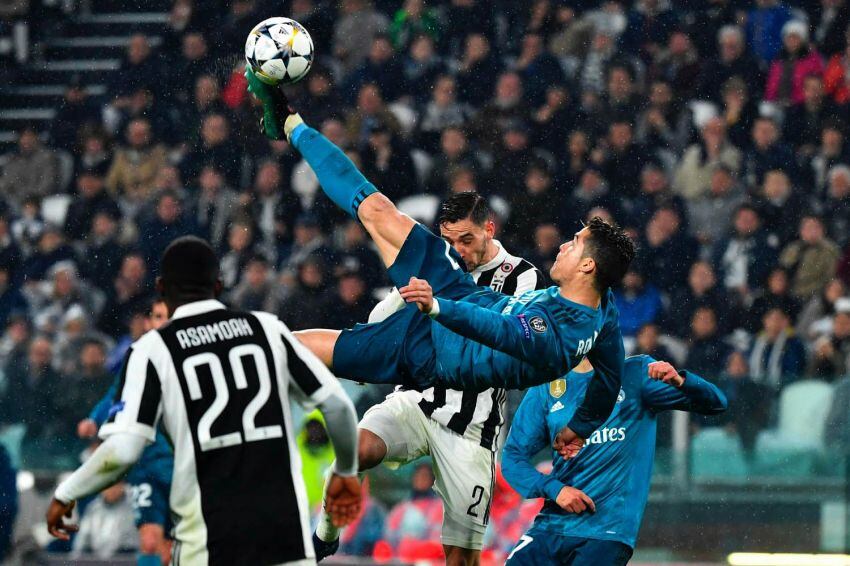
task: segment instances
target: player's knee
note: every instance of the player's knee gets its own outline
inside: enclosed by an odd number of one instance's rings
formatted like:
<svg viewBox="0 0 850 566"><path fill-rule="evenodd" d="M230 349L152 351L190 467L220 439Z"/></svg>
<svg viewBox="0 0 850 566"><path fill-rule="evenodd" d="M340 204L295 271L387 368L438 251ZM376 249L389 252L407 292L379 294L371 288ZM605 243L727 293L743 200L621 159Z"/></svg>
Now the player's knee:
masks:
<svg viewBox="0 0 850 566"><path fill-rule="evenodd" d="M358 209L358 215L361 221L365 224L373 224L381 221L396 215L400 215L400 213L392 201L380 192L371 195L362 202Z"/></svg>
<svg viewBox="0 0 850 566"><path fill-rule="evenodd" d="M164 530L158 525L143 525L139 530L139 550L141 554L159 554L164 541Z"/></svg>
<svg viewBox="0 0 850 566"><path fill-rule="evenodd" d="M358 451L358 455L359 471L364 471L373 468L382 462L386 455L387 449L385 442L379 437L370 431L361 428L359 432Z"/></svg>

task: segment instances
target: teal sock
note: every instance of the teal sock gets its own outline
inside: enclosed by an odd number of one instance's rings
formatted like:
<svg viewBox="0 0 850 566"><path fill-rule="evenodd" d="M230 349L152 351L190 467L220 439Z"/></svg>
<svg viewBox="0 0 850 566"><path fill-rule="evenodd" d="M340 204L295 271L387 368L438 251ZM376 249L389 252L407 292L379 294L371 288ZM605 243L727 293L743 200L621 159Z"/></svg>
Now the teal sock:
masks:
<svg viewBox="0 0 850 566"><path fill-rule="evenodd" d="M138 554L137 557L137 566L162 566L161 557L157 554Z"/></svg>
<svg viewBox="0 0 850 566"><path fill-rule="evenodd" d="M316 174L323 190L332 201L357 220L357 209L364 199L378 190L375 186L369 182L342 151L319 132L302 124L294 129L290 138L291 142L299 151Z"/></svg>

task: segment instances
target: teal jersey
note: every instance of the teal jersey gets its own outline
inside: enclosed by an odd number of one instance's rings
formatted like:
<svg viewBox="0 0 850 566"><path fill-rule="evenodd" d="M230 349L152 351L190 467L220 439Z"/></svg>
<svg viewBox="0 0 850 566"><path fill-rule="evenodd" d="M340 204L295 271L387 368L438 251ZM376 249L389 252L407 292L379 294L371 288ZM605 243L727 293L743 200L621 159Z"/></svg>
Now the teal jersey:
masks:
<svg viewBox="0 0 850 566"><path fill-rule="evenodd" d="M503 453L503 473L510 484L526 498L545 497L546 502L535 522L535 528L566 536L617 541L634 547L649 493L655 450L657 416L660 411L676 409L714 415L726 409L727 399L716 386L689 372L681 372L685 377L684 386L677 388L649 378L647 365L655 361L650 356L627 357L621 387L614 410L604 424L588 438L585 445L573 459L566 460L550 449L555 435L570 422L593 376L593 372L586 373L572 372L565 377L529 390L516 413ZM565 484L581 490L595 502L597 512L568 513L554 502ZM549 446L552 457L552 471L548 475L538 472L532 462L536 453Z"/></svg>
<svg viewBox="0 0 850 566"><path fill-rule="evenodd" d="M564 299L556 286L542 290L527 292L517 297L508 297L485 289L455 301L438 298L439 311L431 328L436 360L435 371L441 382L453 388L482 390L492 387L521 389L548 382L568 372L587 356L597 369L596 377L578 399L586 401L574 413L570 426L578 435L587 438L610 414L619 391L624 357L623 346L613 294L609 290L595 309Z"/></svg>

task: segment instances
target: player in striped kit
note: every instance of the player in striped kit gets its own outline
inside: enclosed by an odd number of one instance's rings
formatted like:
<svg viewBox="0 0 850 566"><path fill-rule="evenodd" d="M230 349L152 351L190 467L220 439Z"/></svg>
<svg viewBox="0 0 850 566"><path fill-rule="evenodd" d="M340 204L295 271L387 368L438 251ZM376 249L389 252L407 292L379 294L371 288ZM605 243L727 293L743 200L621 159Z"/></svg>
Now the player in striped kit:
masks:
<svg viewBox="0 0 850 566"><path fill-rule="evenodd" d="M444 511L442 538L448 564L472 564L477 562L488 519L489 505L495 479L495 464L499 446L499 433L504 420L505 390L498 387L481 392L452 390L440 385L421 391L399 387L382 403L371 408L359 424L359 459L361 472L385 462L395 466L410 462L424 455L430 455L434 461L436 479L435 488L443 499ZM495 225L485 198L475 192L453 194L442 206L439 217L440 235L455 249L478 284L506 294L519 295L527 291L546 288L546 278L530 262L508 253L495 238ZM339 531L323 520L313 541L319 558L333 554L338 546ZM397 289L393 290L372 312L368 322L377 322L406 306Z"/></svg>

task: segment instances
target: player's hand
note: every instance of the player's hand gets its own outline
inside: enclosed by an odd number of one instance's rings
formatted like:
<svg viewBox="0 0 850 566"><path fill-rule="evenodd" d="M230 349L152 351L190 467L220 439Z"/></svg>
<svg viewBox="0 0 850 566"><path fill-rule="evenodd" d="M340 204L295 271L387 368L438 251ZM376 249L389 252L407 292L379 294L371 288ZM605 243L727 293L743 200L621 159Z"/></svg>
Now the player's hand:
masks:
<svg viewBox="0 0 850 566"><path fill-rule="evenodd" d="M77 426L77 434L79 438L83 439L87 439L94 438L97 434L98 428L96 423L93 419L87 418L80 421Z"/></svg>
<svg viewBox="0 0 850 566"><path fill-rule="evenodd" d="M554 450L560 454L565 459L570 459L576 456L584 444L584 439L580 438L573 430L568 427L564 427L561 431L558 432L554 440L553 445Z"/></svg>
<svg viewBox="0 0 850 566"><path fill-rule="evenodd" d="M70 540L70 534L78 531L79 526L65 523L63 518L70 518L75 505L73 500L69 504L65 504L53 498L46 513L46 517L48 532L54 537L65 541Z"/></svg>
<svg viewBox="0 0 850 566"><path fill-rule="evenodd" d="M360 512L361 506L361 487L357 476L347 477L332 474L326 490L325 509L330 516L335 527L344 527L356 519Z"/></svg>
<svg viewBox="0 0 850 566"><path fill-rule="evenodd" d="M656 361L648 365L648 374L651 379L661 381L666 384L679 388L683 385L684 379L670 363L663 361Z"/></svg>
<svg viewBox="0 0 850 566"><path fill-rule="evenodd" d="M424 313L429 313L433 307L433 290L430 285L426 280L411 277L408 285L399 289L401 297L408 303L416 303L420 311Z"/></svg>
<svg viewBox="0 0 850 566"><path fill-rule="evenodd" d="M556 502L561 508L568 512L579 514L585 511L589 511L594 514L596 510L595 504L590 497L580 490L569 486L564 486L558 495Z"/></svg>

